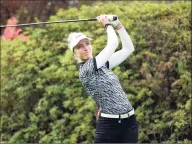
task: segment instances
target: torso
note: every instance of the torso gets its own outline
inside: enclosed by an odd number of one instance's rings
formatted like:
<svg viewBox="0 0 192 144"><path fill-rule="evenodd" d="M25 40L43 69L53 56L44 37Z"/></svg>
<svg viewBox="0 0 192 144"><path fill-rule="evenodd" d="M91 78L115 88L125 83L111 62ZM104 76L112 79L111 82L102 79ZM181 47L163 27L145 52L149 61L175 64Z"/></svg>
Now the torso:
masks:
<svg viewBox="0 0 192 144"><path fill-rule="evenodd" d="M129 101L127 96L123 90L121 86L118 78L112 71L107 68L107 65L103 65L101 68L97 69L96 66L95 58L93 58L84 63L79 64L79 77L85 89L90 96L94 99L101 110L101 112L109 114L120 114L125 113L133 109Z"/></svg>

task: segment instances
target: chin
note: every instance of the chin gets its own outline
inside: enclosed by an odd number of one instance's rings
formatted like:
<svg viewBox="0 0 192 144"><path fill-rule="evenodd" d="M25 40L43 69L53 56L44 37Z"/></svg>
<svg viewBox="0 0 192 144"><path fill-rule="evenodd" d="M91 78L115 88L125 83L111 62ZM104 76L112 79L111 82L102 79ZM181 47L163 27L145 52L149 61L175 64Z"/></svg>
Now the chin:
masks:
<svg viewBox="0 0 192 144"><path fill-rule="evenodd" d="M86 61L92 58L92 56L88 57L87 57L82 60Z"/></svg>
<svg viewBox="0 0 192 144"><path fill-rule="evenodd" d="M90 59L94 56L89 56L88 59Z"/></svg>
<svg viewBox="0 0 192 144"><path fill-rule="evenodd" d="M92 59L91 58L91 57L87 57L86 60Z"/></svg>

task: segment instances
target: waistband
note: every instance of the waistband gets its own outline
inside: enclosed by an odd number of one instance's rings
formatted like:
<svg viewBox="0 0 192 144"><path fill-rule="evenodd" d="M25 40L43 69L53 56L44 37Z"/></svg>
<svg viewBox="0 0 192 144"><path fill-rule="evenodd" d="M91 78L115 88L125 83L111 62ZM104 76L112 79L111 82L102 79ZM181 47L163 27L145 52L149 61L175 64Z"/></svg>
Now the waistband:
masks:
<svg viewBox="0 0 192 144"><path fill-rule="evenodd" d="M134 109L132 109L132 110L128 112L129 113L114 115L116 114L110 114L100 113L101 118L102 117L111 118L118 118L119 119L128 118L133 115L134 115Z"/></svg>

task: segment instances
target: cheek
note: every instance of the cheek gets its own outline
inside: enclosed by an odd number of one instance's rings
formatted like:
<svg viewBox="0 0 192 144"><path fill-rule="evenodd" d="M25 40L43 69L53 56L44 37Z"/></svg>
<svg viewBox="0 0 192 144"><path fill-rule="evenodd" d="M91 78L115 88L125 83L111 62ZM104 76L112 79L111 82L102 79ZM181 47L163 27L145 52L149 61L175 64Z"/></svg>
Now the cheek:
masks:
<svg viewBox="0 0 192 144"><path fill-rule="evenodd" d="M92 52L92 46L91 46L89 48Z"/></svg>
<svg viewBox="0 0 192 144"><path fill-rule="evenodd" d="M81 57L82 57L83 53L83 51L81 50L77 50L75 53L76 56Z"/></svg>

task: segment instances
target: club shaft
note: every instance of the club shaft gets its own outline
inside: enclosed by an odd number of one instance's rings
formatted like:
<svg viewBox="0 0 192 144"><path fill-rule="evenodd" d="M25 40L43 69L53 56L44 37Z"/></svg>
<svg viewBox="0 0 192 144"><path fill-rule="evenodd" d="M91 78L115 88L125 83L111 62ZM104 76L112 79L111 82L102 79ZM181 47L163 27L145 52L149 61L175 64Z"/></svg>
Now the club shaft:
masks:
<svg viewBox="0 0 192 144"><path fill-rule="evenodd" d="M91 21L95 21L98 19L94 18L89 18L91 19L84 19L70 20L63 20L59 21L45 22L32 23L24 24L9 25L2 25L0 26L1 28L10 27L26 26L36 25L43 24L48 24L59 23L72 22L76 22Z"/></svg>

